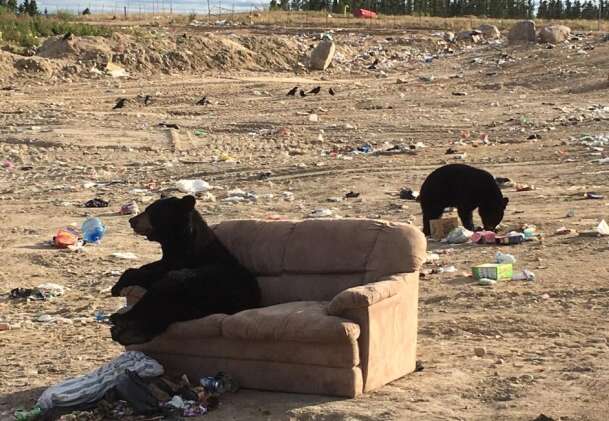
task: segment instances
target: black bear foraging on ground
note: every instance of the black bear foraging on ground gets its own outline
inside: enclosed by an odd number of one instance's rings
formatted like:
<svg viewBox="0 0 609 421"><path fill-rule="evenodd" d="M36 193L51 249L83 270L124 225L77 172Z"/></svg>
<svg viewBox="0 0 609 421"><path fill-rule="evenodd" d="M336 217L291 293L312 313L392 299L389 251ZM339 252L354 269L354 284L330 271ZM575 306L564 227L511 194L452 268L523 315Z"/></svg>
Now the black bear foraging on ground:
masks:
<svg viewBox="0 0 609 421"><path fill-rule="evenodd" d="M508 203L508 198L504 198L493 176L486 171L463 164L450 164L434 170L426 179L421 188L419 199L423 213L424 235L430 235L430 220L440 218L445 207L456 207L463 226L469 230L474 230L473 217L473 212L477 207L485 230L494 230L503 218L505 209Z"/></svg>
<svg viewBox="0 0 609 421"><path fill-rule="evenodd" d="M110 316L112 339L124 345L144 343L162 333L172 322L196 319L215 313L232 314L259 305L260 293L256 278L236 260L220 242L195 208L195 199L192 195L181 198L171 198L161 199L148 206L144 212L130 219L130 224L135 232L161 244L162 260L125 271L111 291L113 296L118 296L123 288L136 285L147 289L145 295L128 311Z"/></svg>

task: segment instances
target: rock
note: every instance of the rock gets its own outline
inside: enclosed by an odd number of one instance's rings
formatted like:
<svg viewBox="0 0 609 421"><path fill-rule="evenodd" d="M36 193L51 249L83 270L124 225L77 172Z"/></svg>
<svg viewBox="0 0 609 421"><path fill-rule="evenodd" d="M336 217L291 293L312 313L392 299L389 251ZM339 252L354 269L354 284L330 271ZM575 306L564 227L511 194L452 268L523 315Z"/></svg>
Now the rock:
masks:
<svg viewBox="0 0 609 421"><path fill-rule="evenodd" d="M522 382L529 383L533 382L535 379L533 375L529 374L525 374L519 377Z"/></svg>
<svg viewBox="0 0 609 421"><path fill-rule="evenodd" d="M515 24L510 30L508 34L508 42L511 43L536 42L536 27L534 21L530 20L522 21Z"/></svg>
<svg viewBox="0 0 609 421"><path fill-rule="evenodd" d="M539 42L543 43L556 44L566 41L570 37L571 31L569 27L562 25L554 25L552 26L547 26L541 29L538 34L538 38Z"/></svg>
<svg viewBox="0 0 609 421"><path fill-rule="evenodd" d="M319 44L315 47L311 53L309 66L311 70L325 70L331 63L335 53L336 49L334 42L329 38L323 38Z"/></svg>
<svg viewBox="0 0 609 421"><path fill-rule="evenodd" d="M474 352L477 357L484 357L486 354L486 349L483 347L478 347L474 349Z"/></svg>
<svg viewBox="0 0 609 421"><path fill-rule="evenodd" d="M51 74L53 70L52 66L49 60L44 58L34 57L27 57L16 60L15 64L15 68L21 71L37 73Z"/></svg>
<svg viewBox="0 0 609 421"><path fill-rule="evenodd" d="M486 39L497 39L501 37L501 34L499 30L496 26L488 24L481 24L477 29L478 31L482 33L483 37Z"/></svg>

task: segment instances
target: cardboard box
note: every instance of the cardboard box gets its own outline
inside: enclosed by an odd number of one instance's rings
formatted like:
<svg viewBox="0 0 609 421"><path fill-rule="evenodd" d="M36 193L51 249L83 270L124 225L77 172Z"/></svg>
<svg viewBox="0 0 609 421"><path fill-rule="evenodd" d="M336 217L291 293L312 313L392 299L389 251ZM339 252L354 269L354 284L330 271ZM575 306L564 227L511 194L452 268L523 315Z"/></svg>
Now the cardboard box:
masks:
<svg viewBox="0 0 609 421"><path fill-rule="evenodd" d="M478 280L483 278L495 280L499 281L508 280L512 280L513 270L513 265L510 263L503 264L483 264L472 267L472 272L474 277Z"/></svg>
<svg viewBox="0 0 609 421"><path fill-rule="evenodd" d="M448 217L432 220L430 220L430 225L431 237L436 240L441 240L445 238L453 229L459 227L459 219L456 217Z"/></svg>

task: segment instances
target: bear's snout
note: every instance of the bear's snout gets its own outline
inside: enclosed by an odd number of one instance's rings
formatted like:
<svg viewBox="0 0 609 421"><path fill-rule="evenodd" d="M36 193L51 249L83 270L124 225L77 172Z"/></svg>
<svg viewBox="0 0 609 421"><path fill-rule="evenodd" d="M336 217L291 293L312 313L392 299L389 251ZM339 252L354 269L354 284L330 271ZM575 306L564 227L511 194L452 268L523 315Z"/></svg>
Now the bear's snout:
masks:
<svg viewBox="0 0 609 421"><path fill-rule="evenodd" d="M143 235L149 235L152 231L152 226L150 222L149 217L144 213L136 216L129 219L129 222L133 230L138 234Z"/></svg>

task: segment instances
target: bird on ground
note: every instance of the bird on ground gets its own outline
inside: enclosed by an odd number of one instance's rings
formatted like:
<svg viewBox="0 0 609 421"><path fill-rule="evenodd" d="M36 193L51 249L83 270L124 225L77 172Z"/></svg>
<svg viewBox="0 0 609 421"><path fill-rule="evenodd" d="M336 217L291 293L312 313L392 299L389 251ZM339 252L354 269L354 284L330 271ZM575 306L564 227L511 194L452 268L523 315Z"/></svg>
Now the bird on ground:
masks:
<svg viewBox="0 0 609 421"><path fill-rule="evenodd" d="M143 100L145 106L149 105L152 101L152 96L148 95L147 94L144 98L144 102Z"/></svg>
<svg viewBox="0 0 609 421"><path fill-rule="evenodd" d="M332 87L331 86L328 90L329 94L333 96L336 94L336 93Z"/></svg>
<svg viewBox="0 0 609 421"><path fill-rule="evenodd" d="M125 105L127 101L127 99L125 98L119 98L113 108L113 110L123 108Z"/></svg>
<svg viewBox="0 0 609 421"><path fill-rule="evenodd" d="M377 68L375 67L379 64L379 60L377 57L372 64L368 66L368 69L373 70Z"/></svg>
<svg viewBox="0 0 609 421"><path fill-rule="evenodd" d="M287 96L295 96L295 95L298 90L298 86L296 86L290 90L287 94Z"/></svg>
<svg viewBox="0 0 609 421"><path fill-rule="evenodd" d="M210 104L210 102L205 95L204 97L197 102L196 105L200 105L205 106Z"/></svg>
<svg viewBox="0 0 609 421"><path fill-rule="evenodd" d="M307 93L311 94L310 93L317 95L320 92L321 88L321 86L318 86L314 88Z"/></svg>
<svg viewBox="0 0 609 421"><path fill-rule="evenodd" d="M304 91L304 90L301 89L300 91L300 95L301 97L305 97L307 96Z"/></svg>

